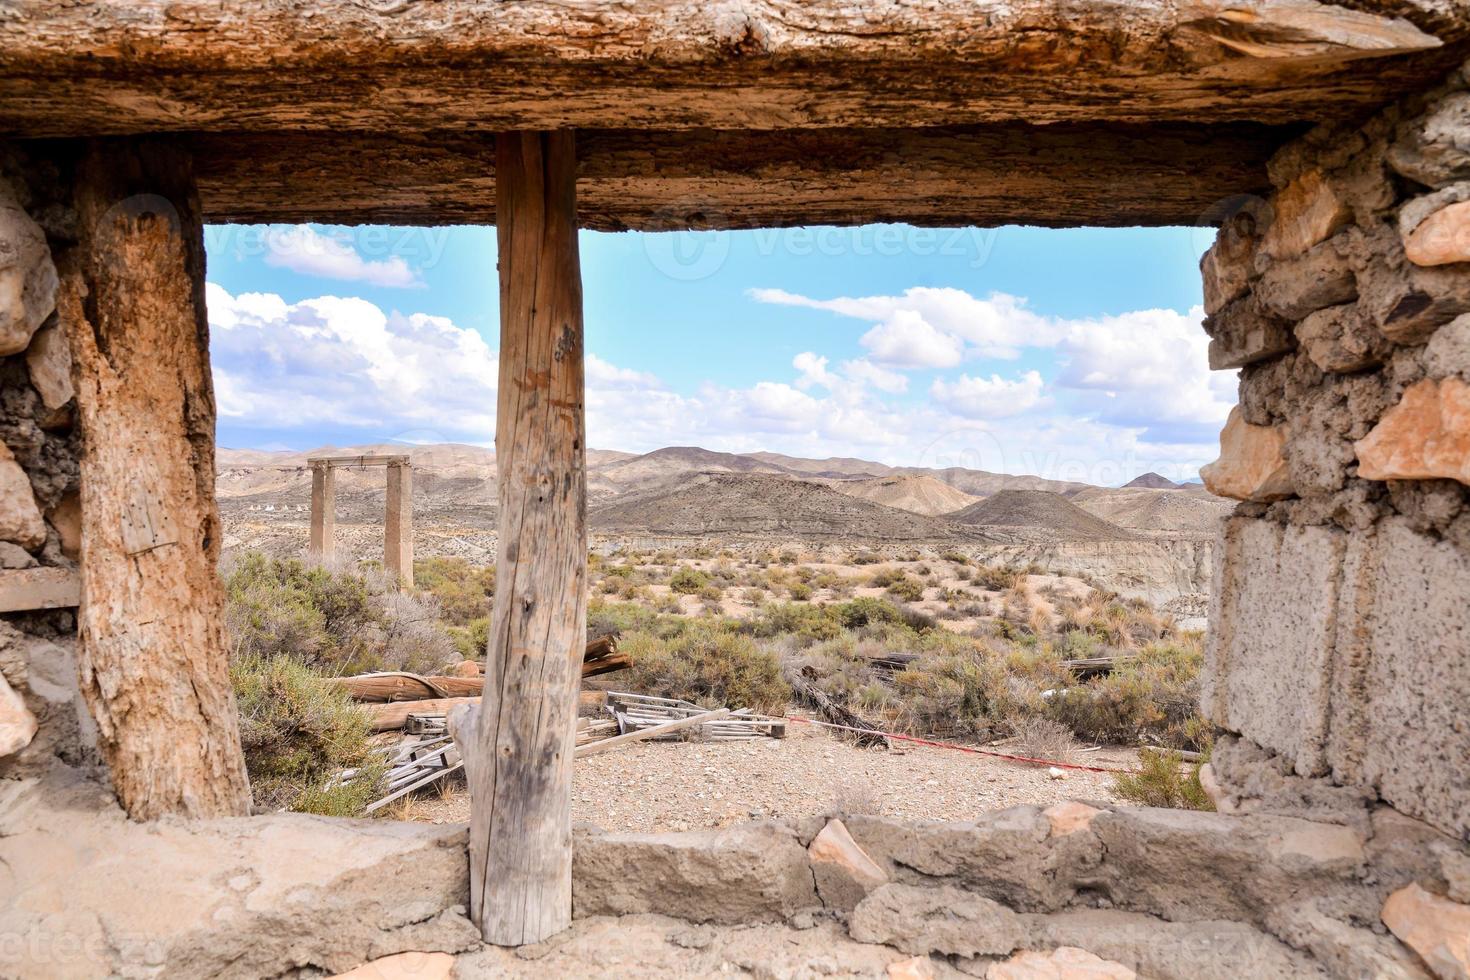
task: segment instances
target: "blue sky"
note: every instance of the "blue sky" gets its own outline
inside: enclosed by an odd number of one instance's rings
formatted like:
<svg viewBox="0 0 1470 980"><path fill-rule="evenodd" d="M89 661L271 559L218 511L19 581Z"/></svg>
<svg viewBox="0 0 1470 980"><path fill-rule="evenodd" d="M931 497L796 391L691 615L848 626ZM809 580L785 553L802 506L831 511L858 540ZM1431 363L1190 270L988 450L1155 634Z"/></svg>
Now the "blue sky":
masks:
<svg viewBox="0 0 1470 980"><path fill-rule="evenodd" d="M641 451L676 444L739 452L763 449L808 456L851 455L899 465L954 465L1116 484L1147 468L1183 478L1214 456L1215 437L1234 397L1234 376L1206 371L1197 262L1212 236L1206 229L925 229L886 225L719 233L581 234L588 363L589 442L593 447ZM293 449L387 441L493 441L498 315L493 228L331 228L319 226L224 226L207 229L209 304L222 446Z"/></svg>

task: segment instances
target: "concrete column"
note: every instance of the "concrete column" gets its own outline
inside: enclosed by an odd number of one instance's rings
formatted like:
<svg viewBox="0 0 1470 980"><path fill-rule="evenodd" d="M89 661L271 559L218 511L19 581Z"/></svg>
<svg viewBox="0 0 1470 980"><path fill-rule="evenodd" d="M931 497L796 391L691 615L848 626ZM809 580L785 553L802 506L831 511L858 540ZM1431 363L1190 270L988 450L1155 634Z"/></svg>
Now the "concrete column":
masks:
<svg viewBox="0 0 1470 980"><path fill-rule="evenodd" d="M330 563L335 556L335 483L334 470L329 464L312 465L311 521L310 542L308 556L313 562Z"/></svg>
<svg viewBox="0 0 1470 980"><path fill-rule="evenodd" d="M413 564L414 560L412 522L413 509L412 492L412 469L407 463L390 463L387 468L384 562L385 571L396 576L402 585L413 586Z"/></svg>

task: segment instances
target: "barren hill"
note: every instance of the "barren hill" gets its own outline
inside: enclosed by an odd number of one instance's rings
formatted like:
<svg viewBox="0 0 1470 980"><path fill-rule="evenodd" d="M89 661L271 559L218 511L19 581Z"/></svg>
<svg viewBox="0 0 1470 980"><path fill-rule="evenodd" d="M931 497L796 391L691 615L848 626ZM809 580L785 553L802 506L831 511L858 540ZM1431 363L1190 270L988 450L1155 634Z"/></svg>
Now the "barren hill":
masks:
<svg viewBox="0 0 1470 980"><path fill-rule="evenodd" d="M1004 490L1048 491L1060 494L1068 494L1088 488L1089 484L1053 480L1036 476L1003 474L957 467L938 469L906 468L902 472L932 476L938 480L972 496L981 497Z"/></svg>
<svg viewBox="0 0 1470 980"><path fill-rule="evenodd" d="M1137 536L1129 531L1089 513L1058 493L1036 490L1003 490L946 517L950 521L975 526L988 526L1041 531L1059 540L1126 540Z"/></svg>
<svg viewBox="0 0 1470 980"><path fill-rule="evenodd" d="M832 484L833 488L843 493L887 506L927 516L936 516L960 510L979 499L928 475L900 474L861 480L836 481Z"/></svg>
<svg viewBox="0 0 1470 980"><path fill-rule="evenodd" d="M1236 502L1213 496L1201 487L1181 487L1173 490L1163 490L1140 488L1092 488L1079 493L1071 499L1077 506L1098 517L1128 529L1158 533L1212 535L1217 531L1220 520L1233 511Z"/></svg>
<svg viewBox="0 0 1470 980"><path fill-rule="evenodd" d="M1169 490L1179 489L1179 485L1155 472L1147 472L1137 477L1131 481L1123 485L1122 489L1134 489L1139 488Z"/></svg>
<svg viewBox="0 0 1470 980"><path fill-rule="evenodd" d="M597 507L590 516L591 527L599 532L643 533L684 536L750 534L857 540L895 540L936 541L965 535L963 531L936 520L844 494L823 484L787 477L762 474L706 474L675 488Z"/></svg>

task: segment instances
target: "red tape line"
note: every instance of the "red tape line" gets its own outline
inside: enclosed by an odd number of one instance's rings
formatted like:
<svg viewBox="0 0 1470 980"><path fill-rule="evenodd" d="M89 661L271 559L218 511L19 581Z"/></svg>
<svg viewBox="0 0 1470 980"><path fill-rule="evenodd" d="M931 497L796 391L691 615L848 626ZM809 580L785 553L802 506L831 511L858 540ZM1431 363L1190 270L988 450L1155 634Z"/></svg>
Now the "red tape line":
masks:
<svg viewBox="0 0 1470 980"><path fill-rule="evenodd" d="M871 735L880 735L887 738L911 742L931 747L948 749L1012 761L1060 768L1102 773L1130 773L1137 770L1099 767L1006 754L953 743L932 740L906 735L876 730L864 729L787 715L785 720Z"/></svg>

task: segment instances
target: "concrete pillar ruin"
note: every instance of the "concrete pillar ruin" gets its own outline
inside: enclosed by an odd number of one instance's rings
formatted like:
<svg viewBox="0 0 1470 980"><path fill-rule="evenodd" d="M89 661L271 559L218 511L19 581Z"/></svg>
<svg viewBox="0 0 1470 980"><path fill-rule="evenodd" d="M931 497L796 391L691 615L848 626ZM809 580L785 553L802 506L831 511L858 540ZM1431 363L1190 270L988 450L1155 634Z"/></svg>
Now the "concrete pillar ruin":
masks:
<svg viewBox="0 0 1470 980"><path fill-rule="evenodd" d="M387 466L384 560L385 572L396 577L403 586L413 586L413 564L414 560L412 527L413 503L412 470L406 461L391 463Z"/></svg>
<svg viewBox="0 0 1470 980"><path fill-rule="evenodd" d="M1470 724L1470 371L1470 103L1470 83L1462 69L1441 88L1390 107L1360 127L1321 127L1279 151L1269 165L1273 194L1246 202L1202 262L1212 366L1240 368L1240 404L1222 438L1222 458L1203 473L1208 487L1242 502L1226 525L1218 558L1202 697L1202 712L1231 734L1217 747L1214 764L1223 789L1237 803L1274 806L1262 789L1285 772L1322 787L1312 793L1366 793L1459 839L1470 839Z"/></svg>
<svg viewBox="0 0 1470 980"><path fill-rule="evenodd" d="M310 513L310 537L308 555L313 562L330 565L335 556L335 474L331 465L323 461L313 461L311 465L312 481Z"/></svg>
<svg viewBox="0 0 1470 980"><path fill-rule="evenodd" d="M344 466L385 466L387 471L386 481L383 568L403 586L413 586L412 474L410 457L406 455L320 457L307 460L312 472L311 519L308 558L314 562L328 565L335 557L335 469Z"/></svg>

